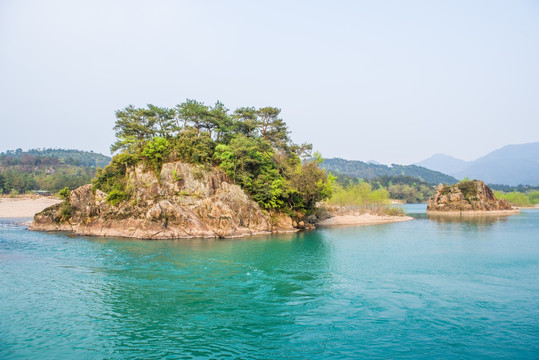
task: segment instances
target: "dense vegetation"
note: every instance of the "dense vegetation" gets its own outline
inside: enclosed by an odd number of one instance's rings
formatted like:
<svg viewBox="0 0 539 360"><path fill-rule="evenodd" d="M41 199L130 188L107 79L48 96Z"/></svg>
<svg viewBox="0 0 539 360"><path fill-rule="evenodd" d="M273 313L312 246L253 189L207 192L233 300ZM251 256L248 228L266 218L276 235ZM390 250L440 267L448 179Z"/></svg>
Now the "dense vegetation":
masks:
<svg viewBox="0 0 539 360"><path fill-rule="evenodd" d="M504 199L508 201L511 205L516 206L534 206L535 204L539 204L539 191L531 191L527 193L520 192L516 191L509 192L497 191L493 191L497 199Z"/></svg>
<svg viewBox="0 0 539 360"><path fill-rule="evenodd" d="M297 145L291 141L286 123L280 118L280 109L272 107L243 107L231 112L220 102L212 106L193 100L189 100L172 108L166 108L149 105L145 108L130 106L116 112L116 141L110 149L116 153L109 166L99 169L93 182L95 187L108 193L110 201L124 201L130 199L132 190L126 185L125 176L129 167L141 163L158 175L164 162L181 161L208 167L218 166L226 173L232 182L241 186L264 209L288 212L311 213L316 203L331 195L333 178L318 166L322 160L318 154L311 155L312 146L308 144Z"/></svg>
<svg viewBox="0 0 539 360"><path fill-rule="evenodd" d="M423 203L428 201L435 191L433 185L419 178L411 176L406 176L402 175L398 176L389 176L385 175L371 179L370 182L373 186L374 189L383 188L387 189L388 192L391 199L401 200L407 203Z"/></svg>
<svg viewBox="0 0 539 360"><path fill-rule="evenodd" d="M539 186L523 185L514 186L499 184L488 184L489 187L493 190L505 192L516 192L527 193L535 191L539 191Z"/></svg>
<svg viewBox="0 0 539 360"><path fill-rule="evenodd" d="M416 178L433 185L441 183L448 184L455 184L458 180L451 176L415 165L401 165L393 164L389 166L379 164L367 163L360 161L353 161L336 158L326 159L320 166L333 173L337 173L351 176L355 178L361 178L367 180L382 176L410 176Z"/></svg>
<svg viewBox="0 0 539 360"><path fill-rule="evenodd" d="M343 184L337 182L334 186L332 197L325 202L330 205L377 214L394 215L403 215L404 211L400 208L390 206L390 194L385 188L381 187L377 189L373 189L370 183L363 182Z"/></svg>
<svg viewBox="0 0 539 360"><path fill-rule="evenodd" d="M336 183L342 187L358 184L364 182L370 184L372 190L385 189L389 195L389 199L400 200L407 203L422 203L427 202L430 197L434 194L434 186L418 178L403 175L397 176L389 176L385 175L367 180L337 173L334 174L337 178Z"/></svg>
<svg viewBox="0 0 539 360"><path fill-rule="evenodd" d="M56 192L65 187L72 189L90 182L95 174L96 168L110 162L110 158L100 154L75 150L49 149L35 149L24 151L19 149L0 153L0 193L9 194L23 193L35 190L42 190Z"/></svg>

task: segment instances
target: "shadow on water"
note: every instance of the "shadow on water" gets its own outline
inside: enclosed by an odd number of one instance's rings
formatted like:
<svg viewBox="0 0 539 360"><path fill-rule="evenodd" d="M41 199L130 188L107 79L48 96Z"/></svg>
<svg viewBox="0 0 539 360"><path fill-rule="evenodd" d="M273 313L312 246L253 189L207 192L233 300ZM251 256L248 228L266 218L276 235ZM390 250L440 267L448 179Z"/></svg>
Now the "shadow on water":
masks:
<svg viewBox="0 0 539 360"><path fill-rule="evenodd" d="M104 258L99 270L105 277L102 290L105 305L110 310L102 323L114 344L109 344L115 355L121 355L122 351L139 356L155 356L159 357L183 355L196 357L217 356L246 356L250 353L259 355L262 347L270 357L283 355L283 340L294 335L293 328L298 312L315 305L318 298L327 295L332 276L328 273L330 249L319 231L262 238L223 240L206 239L151 241L100 238L94 241L106 246L114 255Z"/></svg>
<svg viewBox="0 0 539 360"><path fill-rule="evenodd" d="M490 228L501 225L507 222L509 217L505 216L488 215L484 216L459 216L437 215L427 214L426 218L431 221L435 222L441 229L448 230L473 231L484 231Z"/></svg>

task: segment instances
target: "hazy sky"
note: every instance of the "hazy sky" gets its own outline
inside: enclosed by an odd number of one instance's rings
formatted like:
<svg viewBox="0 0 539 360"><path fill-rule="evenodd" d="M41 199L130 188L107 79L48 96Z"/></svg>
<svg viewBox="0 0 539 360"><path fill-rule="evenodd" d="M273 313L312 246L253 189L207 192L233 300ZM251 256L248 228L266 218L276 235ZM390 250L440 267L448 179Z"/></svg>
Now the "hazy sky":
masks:
<svg viewBox="0 0 539 360"><path fill-rule="evenodd" d="M141 106L149 103L171 107L189 97L211 104L220 99L230 110L241 106L275 106L280 108L296 142L310 141L324 156L405 164L419 161L439 151L467 160L474 159L504 145L539 141L539 1L377 1L98 1L48 1L0 0L0 151L18 148L54 147L84 149L109 154L109 146L114 140L114 111L130 104Z"/></svg>

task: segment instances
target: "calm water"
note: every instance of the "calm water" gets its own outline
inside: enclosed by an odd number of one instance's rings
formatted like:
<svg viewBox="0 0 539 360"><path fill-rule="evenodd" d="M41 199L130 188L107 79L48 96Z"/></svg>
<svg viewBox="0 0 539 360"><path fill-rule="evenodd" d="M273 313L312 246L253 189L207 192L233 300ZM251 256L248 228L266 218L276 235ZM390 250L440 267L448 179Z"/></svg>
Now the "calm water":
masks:
<svg viewBox="0 0 539 360"><path fill-rule="evenodd" d="M409 222L365 227L330 228L293 235L242 240L202 240L148 241L79 237L31 232L10 220L0 220L0 359L247 358L276 359L379 358L474 358L539 358L539 210L527 210L513 217L461 222L427 220L423 206L407 206L417 219Z"/></svg>

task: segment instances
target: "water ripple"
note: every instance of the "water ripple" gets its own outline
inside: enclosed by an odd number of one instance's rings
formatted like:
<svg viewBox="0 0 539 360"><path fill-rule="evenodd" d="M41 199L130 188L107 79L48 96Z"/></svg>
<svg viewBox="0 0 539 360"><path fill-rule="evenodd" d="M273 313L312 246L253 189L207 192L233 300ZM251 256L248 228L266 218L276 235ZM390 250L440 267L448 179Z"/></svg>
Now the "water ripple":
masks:
<svg viewBox="0 0 539 360"><path fill-rule="evenodd" d="M54 359L65 358L184 358L343 359L363 357L372 358L537 358L539 354L539 306L536 300L539 289L539 244L537 240L539 217L532 215L485 224L438 223L423 218L410 222L373 227L328 229L279 237L236 240L141 241L120 239L86 238L30 232L16 222L0 221L0 358Z"/></svg>

